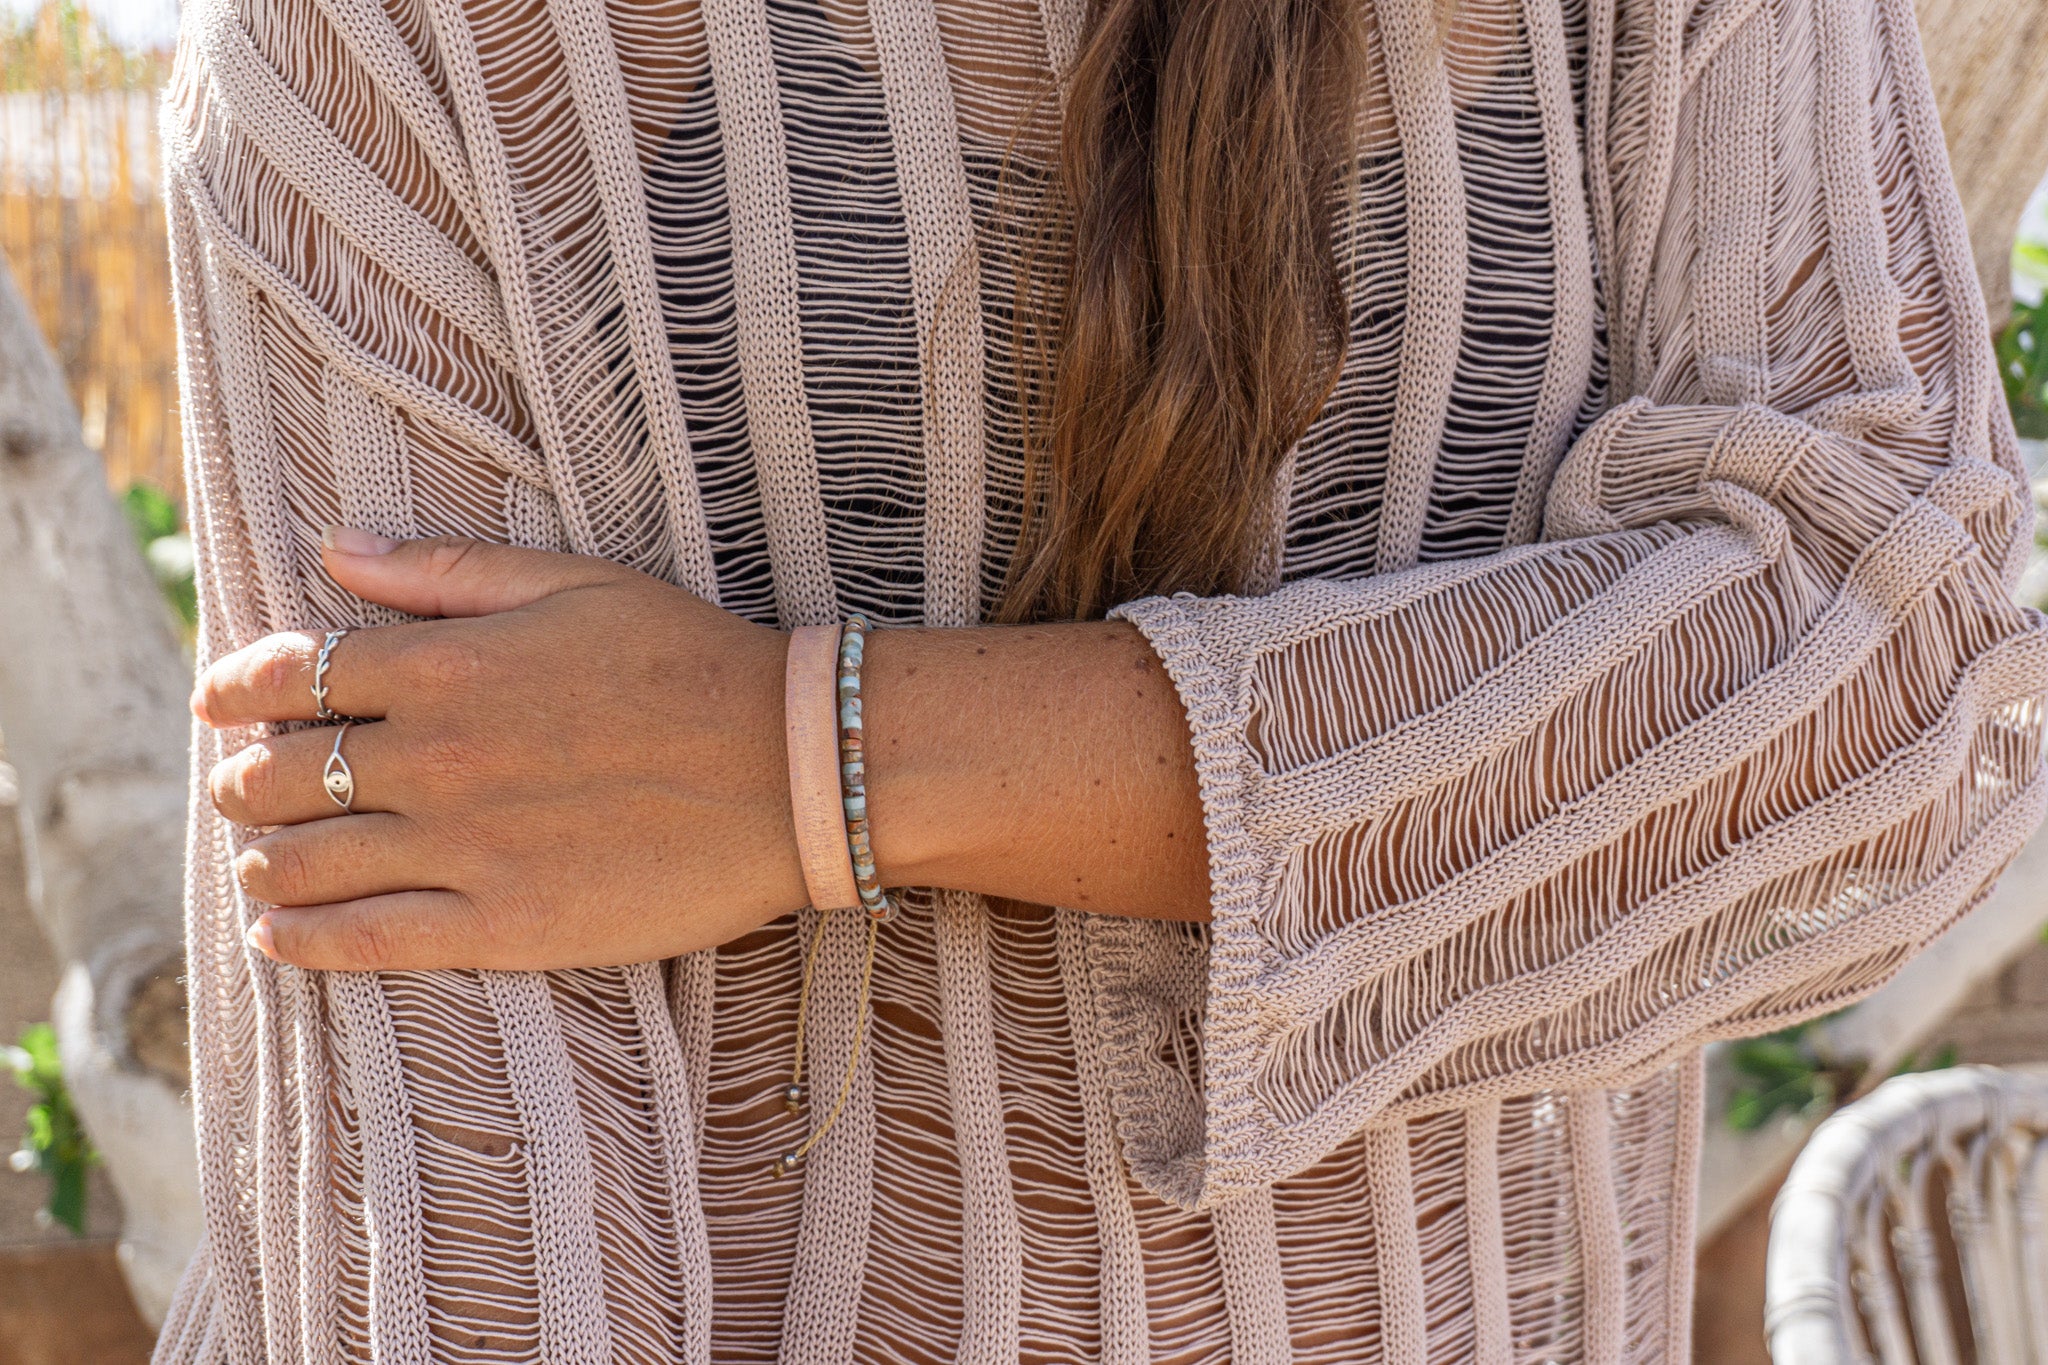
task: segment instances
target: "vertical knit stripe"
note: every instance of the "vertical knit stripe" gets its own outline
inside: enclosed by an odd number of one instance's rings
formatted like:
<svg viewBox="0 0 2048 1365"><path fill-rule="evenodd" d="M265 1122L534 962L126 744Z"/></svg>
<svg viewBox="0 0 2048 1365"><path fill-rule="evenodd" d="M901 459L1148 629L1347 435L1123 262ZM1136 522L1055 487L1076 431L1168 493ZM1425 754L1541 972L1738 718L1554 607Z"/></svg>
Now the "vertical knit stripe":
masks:
<svg viewBox="0 0 2048 1365"><path fill-rule="evenodd" d="M1864 30L1870 19L1865 0L1817 0L1816 22L1819 75L1820 160L1832 243L1830 262L1841 303L1843 328L1860 387L1859 408L1882 402L1894 422L1924 401L1918 377L1904 351L1899 329L1904 300L1889 268L1888 236L1870 136L1872 76Z"/></svg>
<svg viewBox="0 0 2048 1365"><path fill-rule="evenodd" d="M411 471L404 437L397 412L330 366L322 371L324 407L331 439L342 522L397 539L416 538L420 533L412 507Z"/></svg>
<svg viewBox="0 0 2048 1365"><path fill-rule="evenodd" d="M577 1103L575 1083L544 975L530 972L488 972L482 978L503 1029L507 1072L525 1133L534 1216L533 1239L540 1304L542 1355L551 1365L609 1365L611 1345L594 1205L595 1194L591 1155Z"/></svg>
<svg viewBox="0 0 2048 1365"><path fill-rule="evenodd" d="M1382 1365L1425 1365L1428 1345L1421 1252L1415 1217L1408 1125L1403 1121L1376 1125L1365 1134L1365 1158L1371 1185L1372 1215L1381 1285L1384 1341Z"/></svg>
<svg viewBox="0 0 2048 1365"><path fill-rule="evenodd" d="M209 1247L202 1239L168 1307L152 1359L154 1365L201 1365L221 1358L225 1353L214 1337L219 1319L220 1303L211 1272Z"/></svg>
<svg viewBox="0 0 2048 1365"><path fill-rule="evenodd" d="M1576 411L1591 374L1595 336L1595 303L1591 253L1594 241L1584 193L1586 169L1581 155L1565 32L1559 7L1548 0L1523 0L1520 10L1527 29L1537 107L1544 135L1554 280L1553 331L1542 387L1523 453L1520 477L1503 541L1511 545L1533 541L1541 527L1543 504L1553 472L1567 445Z"/></svg>
<svg viewBox="0 0 2048 1365"><path fill-rule="evenodd" d="M1773 163L1770 105L1756 96L1773 82L1774 35L1768 6L1724 42L1722 54L1703 74L1696 97L1701 104L1694 142L1700 262L1693 284L1700 341L1702 386L1714 402L1731 405L1769 400L1771 358L1764 349L1768 336L1765 293Z"/></svg>
<svg viewBox="0 0 2048 1365"><path fill-rule="evenodd" d="M934 908L946 1070L962 1187L962 1331L958 1360L1003 1365L1018 1359L1018 1324L1022 1290L1021 1242L1012 1190L1013 1179L998 1075L988 956L989 910L980 897L940 891Z"/></svg>
<svg viewBox="0 0 2048 1365"><path fill-rule="evenodd" d="M702 8L725 157L731 224L734 297L740 364L780 614L784 627L828 623L838 618L804 378L796 257L781 108L765 0L706 0Z"/></svg>
<svg viewBox="0 0 2048 1365"><path fill-rule="evenodd" d="M1213 1209L1212 1221L1221 1267L1229 1322L1233 1361L1240 1365L1285 1365L1293 1359L1284 1282L1277 1272L1278 1248L1271 1191L1260 1189Z"/></svg>
<svg viewBox="0 0 2048 1365"><path fill-rule="evenodd" d="M292 1283L304 1171L304 1149L297 1146L298 1077L289 1044L292 1009L280 976L292 969L279 968L245 945L226 947L240 967L237 994L258 1036L271 1044L259 1050L251 1078L255 1090L254 1151L239 1153L230 1166L253 1159L255 1195L251 1232L256 1263L261 1267L260 1302L274 1298L272 1286ZM247 465L262 465L260 450L253 441L273 434L257 297L233 277L218 281L212 293L230 315L221 374L229 403L230 438L240 437ZM259 1309L265 1350L274 1356L296 1353L299 1323L297 1315ZM245 928L261 911L236 886L232 890L235 926ZM216 532L243 541L252 552L260 528L277 538L279 527L263 528L258 525L223 526ZM262 619L275 620L277 602L263 600L256 609ZM279 575L274 578L280 592L293 593L297 582ZM251 422L247 429L235 430L237 410Z"/></svg>
<svg viewBox="0 0 2048 1365"><path fill-rule="evenodd" d="M1387 0L1379 14L1405 164L1409 262L1403 346L1377 547L1377 572L1388 573L1413 565L1419 552L1450 390L1455 376L1464 310L1467 264L1465 196L1451 99L1440 56L1434 5L1428 0Z"/></svg>
<svg viewBox="0 0 2048 1365"><path fill-rule="evenodd" d="M1063 82L1078 57L1089 8L1086 0L1038 0L1040 19L1050 65L1057 81Z"/></svg>
<svg viewBox="0 0 2048 1365"><path fill-rule="evenodd" d="M1884 50L1895 85L1894 95L1908 116L1903 119L1903 135L1921 179L1920 207L1941 230L1930 232L1928 245L1941 273L1942 295L1957 335L1967 339L1990 334L1985 300L1972 263L1968 230L1953 183L1947 176L1948 155L1910 0L1875 0ZM2006 427L2003 392L1992 366L1964 364L1946 366L1957 415L1955 427L1960 455L1983 457L1987 428L2002 432ZM2020 537L2013 558L2002 567L2007 578L2016 578L2024 562L2026 538ZM2022 474L2016 451L2006 450L2004 463L2009 473Z"/></svg>
<svg viewBox="0 0 2048 1365"><path fill-rule="evenodd" d="M1616 400L1637 394L1648 383L1656 329L1647 307L1670 187L1682 94L1680 86L1684 23L1692 8L1689 0L1650 0L1647 21L1654 26L1649 59L1651 67L1644 146L1633 150L1637 160L1629 182L1639 195L1616 220L1620 282L1617 307L1607 315L1610 329L1611 393Z"/></svg>
<svg viewBox="0 0 2048 1365"><path fill-rule="evenodd" d="M233 537L233 508L221 505L232 482L233 440L233 432L220 369L246 357L228 346L210 302L219 295L219 279L209 267L181 178L173 175L167 188L168 235L175 268L174 299L184 366L184 396L179 421L194 478L187 505L197 554L204 555L217 543L231 557L242 548ZM220 1283L208 1294L211 1316L235 1342L225 1354L239 1362L259 1351L262 1308L252 1237L244 1215L248 1187L235 1156L244 1147L234 1071L196 1068L192 1088L200 1189L209 1245L243 1270L238 1284ZM197 1005L191 1010L191 1044L197 1055L222 1055L240 1032L229 1005L240 997L232 965L239 955L223 941L243 928L231 877L227 872L229 831L225 824L192 819L187 832L185 876L188 992ZM202 655L218 651L237 614L225 601L221 576L204 574L198 581ZM207 769L225 755L223 737L195 724L191 774L192 808L201 810ZM211 478L197 478L205 459Z"/></svg>
<svg viewBox="0 0 2048 1365"><path fill-rule="evenodd" d="M1602 313L1611 330L1619 316L1620 260L1612 149L1615 61L1613 48L1619 0L1587 0L1587 30L1584 125L1587 213L1593 236ZM1612 372L1614 344L1609 336L1610 394L1619 394Z"/></svg>
<svg viewBox="0 0 2048 1365"><path fill-rule="evenodd" d="M886 98L910 258L922 363L925 473L925 624L940 626L971 626L979 617L979 577L985 500L983 469L983 327L980 274L968 186L940 33L929 0L872 0L870 15Z"/></svg>
<svg viewBox="0 0 2048 1365"><path fill-rule="evenodd" d="M685 1296L680 1308L683 1321L682 1365L710 1365L712 1282L708 1236L699 1191L699 1152L702 1099L692 1060L675 1025L659 965L647 963L624 969L636 1017L647 1024L643 1033L668 1177L678 1268ZM706 976L703 953L677 965L683 978Z"/></svg>
<svg viewBox="0 0 2048 1365"><path fill-rule="evenodd" d="M1667 1242L1662 1258L1664 1282L1663 1327L1663 1359L1666 1365L1682 1365L1692 1359L1692 1309L1697 1249L1697 1200L1695 1186L1700 1163L1705 1103L1705 1056L1699 1053L1674 1064L1677 1104L1670 1120L1674 1127L1675 1142L1669 1180Z"/></svg>
<svg viewBox="0 0 2048 1365"><path fill-rule="evenodd" d="M1142 1249L1114 1124L1109 1083L1101 1065L1101 1045L1096 1024L1097 1008L1087 961L1087 932L1083 912L1064 909L1055 911L1059 961L1075 1043L1076 1077L1084 1117L1088 1180L1095 1208L1100 1251L1101 1348L1103 1365L1145 1365L1151 1358Z"/></svg>
<svg viewBox="0 0 2048 1365"><path fill-rule="evenodd" d="M596 539L574 476L560 397L552 384L540 314L547 303L527 266L536 245L529 241L524 215L520 213L507 152L496 125L475 37L456 0L432 0L441 43L440 56L450 70L449 92L468 151L480 209L490 232L488 248L499 265L498 281L514 343L528 377L526 399L545 459L547 479L554 492L570 545L582 550Z"/></svg>
<svg viewBox="0 0 2048 1365"><path fill-rule="evenodd" d="M392 537L407 538L420 534L413 508L412 476L400 413L330 364L321 371L322 401L342 522ZM373 1050L381 1050L383 1038L394 1033L388 1007L376 977L366 977L351 989L362 998L351 1007L359 1011ZM309 1110L325 1111L325 1088L311 1088L319 1073L301 1072L302 1103ZM396 623L406 617L391 609L363 602L359 619L368 624ZM318 1324L307 1324L306 1345L332 1348L333 1334L320 1335ZM371 1290L373 1320L382 1313L379 1298L407 1292L373 1284ZM323 1286L324 1295L318 1306L308 1304L308 1313L333 1312L334 1298L331 1286ZM368 1145L369 1119L364 1115L366 1164L378 1159ZM305 1273L314 1274L319 1263L309 1257ZM393 1192L390 1198L411 1200L409 1192ZM411 1141L411 1116L408 1111L405 1137ZM410 1233L416 1242L424 1235L415 1228ZM424 1251L408 1252L424 1260ZM417 1183L416 1170L407 1183Z"/></svg>
<svg viewBox="0 0 2048 1365"><path fill-rule="evenodd" d="M328 1095L336 1082L328 1067L320 995L326 988L311 973L299 972L288 985L292 1004L291 1024L301 1084L297 1102L299 1124L298 1145L301 1168L297 1210L299 1327L305 1365L338 1365L341 1358L335 1316L337 1293L335 1236L327 1211L332 1187Z"/></svg>
<svg viewBox="0 0 2048 1365"><path fill-rule="evenodd" d="M934 12L920 0L873 0L869 13L890 126L912 278L923 386L924 524L924 622L934 626L966 626L977 622L984 506L981 284L966 177L943 47ZM987 943L987 907L978 897L941 892L934 907L941 1023L962 1191L962 1330L958 1359L1000 1365L1017 1360L1022 1283L1021 1247L997 1069Z"/></svg>
<svg viewBox="0 0 2048 1365"><path fill-rule="evenodd" d="M362 1206L373 1259L369 1286L372 1356L375 1365L430 1359L417 1168L413 1146L412 1110L390 1012L374 973L333 973L327 977L328 998L338 1013L346 1041L361 1130L363 1161Z"/></svg>
<svg viewBox="0 0 2048 1365"><path fill-rule="evenodd" d="M672 555L674 580L714 604L718 592L701 496L696 481L682 407L676 387L655 276L647 207L620 68L601 0L549 0L549 14L558 29L599 199L609 239L604 254L619 294L637 388L648 424L648 454L660 476Z"/></svg>
<svg viewBox="0 0 2048 1365"><path fill-rule="evenodd" d="M875 1121L872 1050L863 1046L853 1088L838 1119L806 1157L801 1170L804 1212L784 1312L780 1359L784 1365L834 1365L852 1358L865 1274L872 1207ZM806 1005L806 1078L811 1094L803 1119L814 1128L825 1121L840 1091L850 1051L867 1025L858 995L868 923L860 911L841 911L828 914ZM811 909L799 917L807 944L819 912Z"/></svg>
<svg viewBox="0 0 2048 1365"><path fill-rule="evenodd" d="M282 998L292 985L279 978L297 974L296 969L262 960L252 951L249 965L256 1027L277 1042L260 1054L257 1072L256 1215L257 1253L266 1299L293 1282L297 1256L297 1219L302 1209L303 1151L295 1145L300 1131L294 1114L302 1100L294 1092L301 1076L290 1042L290 1005ZM290 1359L298 1356L300 1320L297 1314L269 1311L264 1314L265 1349L272 1359ZM262 907L250 906L251 920Z"/></svg>
<svg viewBox="0 0 2048 1365"><path fill-rule="evenodd" d="M717 962L715 951L707 950L670 962L669 1012L674 1019L688 1092L689 1110L700 1151L704 1124L712 1030L711 1013L715 999Z"/></svg>
<svg viewBox="0 0 2048 1365"><path fill-rule="evenodd" d="M1625 1269L1612 1169L1611 1127L1607 1094L1599 1090L1570 1095L1565 1104L1584 1303L1584 1357L1590 1361L1619 1361L1623 1350L1626 1301Z"/></svg>
<svg viewBox="0 0 2048 1365"><path fill-rule="evenodd" d="M517 479L508 479L503 487L506 506L506 532L508 543L526 548L560 551L567 549L565 534L553 499L541 488Z"/></svg>
<svg viewBox="0 0 2048 1365"><path fill-rule="evenodd" d="M1508 1295L1508 1252L1501 1200L1499 1158L1501 1107L1498 1099L1474 1104L1465 1115L1464 1142L1466 1238L1473 1298L1474 1334L1473 1365L1512 1365Z"/></svg>

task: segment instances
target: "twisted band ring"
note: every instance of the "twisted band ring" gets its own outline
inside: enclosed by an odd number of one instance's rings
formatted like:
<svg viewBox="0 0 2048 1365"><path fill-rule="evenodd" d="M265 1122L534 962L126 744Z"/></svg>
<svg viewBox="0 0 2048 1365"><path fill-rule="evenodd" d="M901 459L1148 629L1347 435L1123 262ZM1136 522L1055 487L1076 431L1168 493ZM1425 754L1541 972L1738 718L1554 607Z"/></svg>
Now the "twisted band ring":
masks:
<svg viewBox="0 0 2048 1365"><path fill-rule="evenodd" d="M350 719L332 710L327 701L329 689L326 679L331 663L332 652L341 640L350 633L351 628L345 627L327 632L318 652L311 688L316 707L316 715L319 720L331 724Z"/></svg>

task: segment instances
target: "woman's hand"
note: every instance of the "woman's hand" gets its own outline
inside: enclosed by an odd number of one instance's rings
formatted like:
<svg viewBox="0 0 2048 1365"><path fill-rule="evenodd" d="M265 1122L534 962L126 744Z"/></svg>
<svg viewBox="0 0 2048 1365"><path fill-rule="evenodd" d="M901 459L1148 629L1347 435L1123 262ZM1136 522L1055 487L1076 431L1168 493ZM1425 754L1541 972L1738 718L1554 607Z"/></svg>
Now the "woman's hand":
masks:
<svg viewBox="0 0 2048 1365"><path fill-rule="evenodd" d="M259 919L251 940L273 958L318 969L561 968L657 959L725 943L805 903L792 829L782 726L785 637L644 575L601 560L446 539L398 542L340 528L329 533L324 563L337 582L363 598L436 620L353 631L331 652L328 705L355 718L341 750L355 776L354 814L344 814L321 785L336 729L320 727L258 740L214 767L209 789L221 814L245 827L271 827L238 855L234 870L251 897L278 907ZM215 662L199 679L192 708L216 728L313 719L311 683L322 634L293 632L270 637Z"/></svg>

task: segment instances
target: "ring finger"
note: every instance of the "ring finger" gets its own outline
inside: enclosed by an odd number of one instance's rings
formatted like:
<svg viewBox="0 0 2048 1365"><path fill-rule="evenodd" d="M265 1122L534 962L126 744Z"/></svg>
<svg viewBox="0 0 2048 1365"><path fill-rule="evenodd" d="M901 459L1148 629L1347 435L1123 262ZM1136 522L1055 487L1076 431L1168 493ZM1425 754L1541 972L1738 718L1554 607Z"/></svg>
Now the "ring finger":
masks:
<svg viewBox="0 0 2048 1365"><path fill-rule="evenodd" d="M252 898L277 906L321 905L392 893L441 887L447 875L446 859L439 850L429 849L416 824L401 815L375 813L285 827L250 841L234 859L235 875Z"/></svg>
<svg viewBox="0 0 2048 1365"><path fill-rule="evenodd" d="M318 727L260 739L218 763L209 774L209 792L216 809L229 820L248 827L288 825L348 814L397 811L398 784L393 773L403 762L403 745L389 722L368 722L339 727ZM330 763L338 751L350 783L341 793L330 794L325 781ZM345 810L337 796L348 797Z"/></svg>

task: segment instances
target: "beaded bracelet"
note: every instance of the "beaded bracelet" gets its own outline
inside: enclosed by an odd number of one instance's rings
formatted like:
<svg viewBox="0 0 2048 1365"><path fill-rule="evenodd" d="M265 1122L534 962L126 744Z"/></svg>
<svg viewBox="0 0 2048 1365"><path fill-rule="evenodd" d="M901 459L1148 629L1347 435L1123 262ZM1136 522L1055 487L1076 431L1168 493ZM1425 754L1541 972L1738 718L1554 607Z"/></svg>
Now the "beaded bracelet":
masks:
<svg viewBox="0 0 2048 1365"><path fill-rule="evenodd" d="M834 1105L799 1146L778 1156L770 1170L781 1177L795 1171L842 1114L851 1094L866 1031L879 926L894 916L894 903L880 887L873 858L866 809L861 683L865 633L872 628L866 617L853 614L839 631L836 678L840 792L845 828L845 841L858 900L867 915L864 962L859 990L858 1027ZM792 1113L801 1112L809 1096L803 1078L809 999L817 956L833 905L817 905L819 918L805 951L794 1040L792 1078L783 1093L784 1106ZM806 853L807 881L813 855Z"/></svg>
<svg viewBox="0 0 2048 1365"><path fill-rule="evenodd" d="M840 778L848 847L860 902L871 918L886 923L894 914L893 904L879 885L870 840L866 806L861 680L865 635L872 625L857 613L849 617L840 635L837 680L840 739Z"/></svg>

